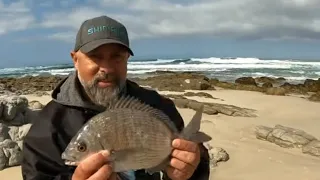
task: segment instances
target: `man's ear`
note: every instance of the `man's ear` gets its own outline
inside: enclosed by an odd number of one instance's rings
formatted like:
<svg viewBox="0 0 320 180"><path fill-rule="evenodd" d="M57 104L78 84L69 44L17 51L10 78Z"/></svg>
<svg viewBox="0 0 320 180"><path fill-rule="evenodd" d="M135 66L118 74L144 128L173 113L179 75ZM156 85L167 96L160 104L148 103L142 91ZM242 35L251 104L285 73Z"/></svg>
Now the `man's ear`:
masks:
<svg viewBox="0 0 320 180"><path fill-rule="evenodd" d="M78 52L72 51L71 50L70 55L73 61L75 69L78 70L78 60L77 53Z"/></svg>

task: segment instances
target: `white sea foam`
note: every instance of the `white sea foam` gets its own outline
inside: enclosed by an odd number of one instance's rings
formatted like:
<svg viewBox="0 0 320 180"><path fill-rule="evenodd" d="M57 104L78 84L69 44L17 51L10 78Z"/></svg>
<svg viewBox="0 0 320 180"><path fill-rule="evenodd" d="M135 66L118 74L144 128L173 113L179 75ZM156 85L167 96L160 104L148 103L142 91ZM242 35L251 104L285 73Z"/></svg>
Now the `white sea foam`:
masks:
<svg viewBox="0 0 320 180"><path fill-rule="evenodd" d="M251 76L256 77L260 76L279 77L283 77L289 80L302 80L307 78L314 79L318 79L320 75L320 61L290 60L280 60L276 59L264 60L256 58L222 58L210 57L208 58L173 59L159 59L143 61L144 60L129 60L128 65L128 74L137 75L159 70L166 71L200 71L204 72L209 76L225 78L232 78L244 76ZM74 70L72 63L67 65L42 66L15 68L6 68L0 69L0 76L18 76L33 75L33 76L45 74L60 75L67 75Z"/></svg>

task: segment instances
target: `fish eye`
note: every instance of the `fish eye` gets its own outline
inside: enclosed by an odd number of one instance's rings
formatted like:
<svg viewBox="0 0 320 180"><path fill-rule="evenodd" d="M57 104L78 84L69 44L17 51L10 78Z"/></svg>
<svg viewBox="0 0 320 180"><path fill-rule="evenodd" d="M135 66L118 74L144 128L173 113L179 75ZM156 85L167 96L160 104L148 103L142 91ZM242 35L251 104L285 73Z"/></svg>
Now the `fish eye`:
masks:
<svg viewBox="0 0 320 180"><path fill-rule="evenodd" d="M77 150L80 152L85 152L87 148L86 144L84 142L80 142L77 147Z"/></svg>

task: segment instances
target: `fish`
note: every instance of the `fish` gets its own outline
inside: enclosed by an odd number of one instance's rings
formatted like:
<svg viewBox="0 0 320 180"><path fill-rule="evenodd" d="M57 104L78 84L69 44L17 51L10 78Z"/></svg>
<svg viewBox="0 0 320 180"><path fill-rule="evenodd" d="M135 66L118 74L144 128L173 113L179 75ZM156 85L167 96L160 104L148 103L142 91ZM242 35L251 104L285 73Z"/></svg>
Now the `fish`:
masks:
<svg viewBox="0 0 320 180"><path fill-rule="evenodd" d="M98 152L102 150L108 150L110 153L109 162L112 166L114 172L126 172L134 170L144 169L147 173L151 174L163 171L169 165L172 151L173 151L172 142L174 139L179 138L199 143L203 143L212 140L211 136L205 133L200 131L200 127L204 106L203 104L197 109L190 122L180 132L177 128L169 116L162 111L150 105L143 102L137 98L129 95L124 95L114 99L104 111L92 117L85 123L71 140L62 154L61 157L66 165L76 166L86 157L90 154Z"/></svg>

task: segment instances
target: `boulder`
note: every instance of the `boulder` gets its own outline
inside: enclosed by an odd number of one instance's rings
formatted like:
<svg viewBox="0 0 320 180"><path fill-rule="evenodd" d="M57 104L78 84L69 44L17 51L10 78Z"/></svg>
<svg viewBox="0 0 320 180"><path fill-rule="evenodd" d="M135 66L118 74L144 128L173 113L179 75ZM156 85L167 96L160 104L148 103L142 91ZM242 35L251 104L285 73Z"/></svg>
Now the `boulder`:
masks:
<svg viewBox="0 0 320 180"><path fill-rule="evenodd" d="M304 85L306 89L310 92L315 92L320 91L320 80L307 79L304 81Z"/></svg>
<svg viewBox="0 0 320 180"><path fill-rule="evenodd" d="M257 86L257 84L254 78L250 77L239 77L241 78L237 78L235 81L235 83L245 85L250 85Z"/></svg>
<svg viewBox="0 0 320 180"><path fill-rule="evenodd" d="M273 87L273 84L269 82L264 83L262 84L262 88L269 88Z"/></svg>

